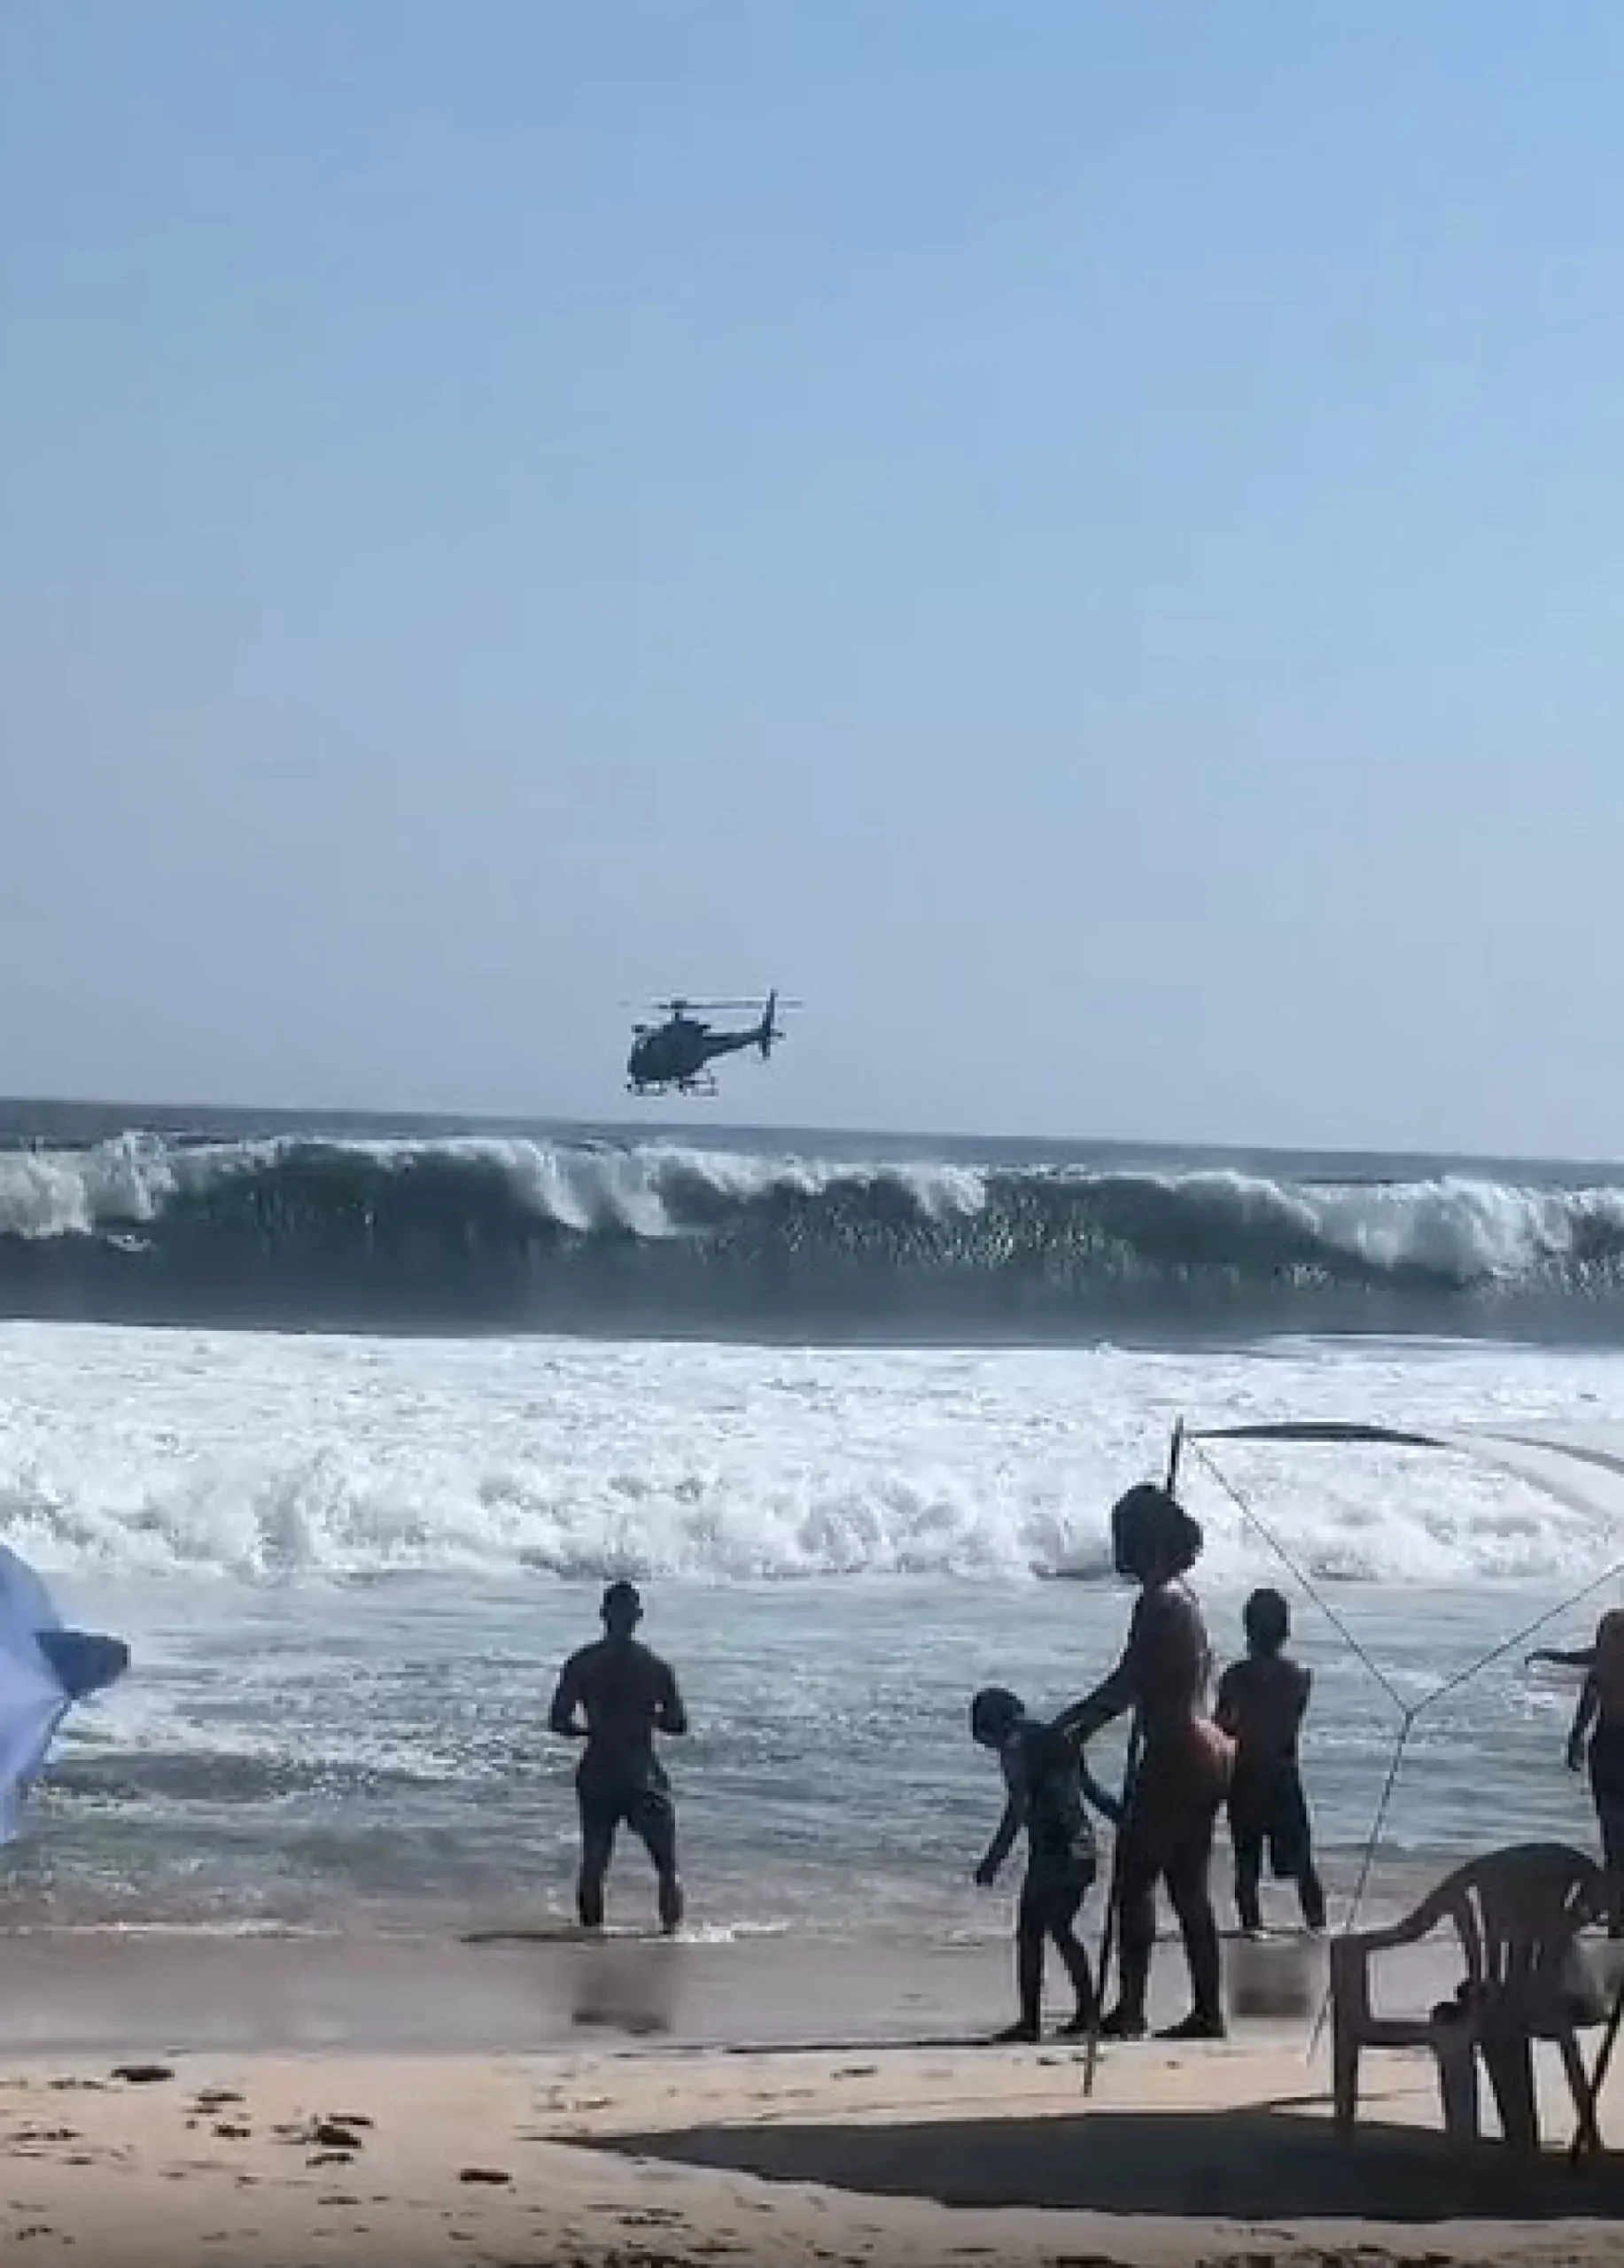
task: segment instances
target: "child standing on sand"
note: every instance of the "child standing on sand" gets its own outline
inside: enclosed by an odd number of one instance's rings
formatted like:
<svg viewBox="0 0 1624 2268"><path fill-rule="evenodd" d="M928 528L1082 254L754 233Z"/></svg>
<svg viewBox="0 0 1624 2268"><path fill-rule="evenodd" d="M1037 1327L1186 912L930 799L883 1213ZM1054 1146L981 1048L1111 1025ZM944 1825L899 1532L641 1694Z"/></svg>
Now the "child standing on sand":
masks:
<svg viewBox="0 0 1624 2268"><path fill-rule="evenodd" d="M991 1888L1023 1827L1028 1837L1028 1864L1017 1909L1016 1949L1019 2018L1000 2039L1036 2042L1040 2037L1043 1977L1046 1943L1053 1942L1068 1971L1076 1996L1076 2013L1063 2031L1073 2036L1087 2032L1095 2019L1095 1994L1087 1953L1075 1932L1076 1919L1098 1869L1097 1845L1084 1800L1115 1822L1121 1807L1086 1772L1077 1741L1029 1716L1017 1695L992 1687L976 1693L971 1709L971 1736L998 1756L1006 1790L1005 1814L974 1878L979 1887Z"/></svg>
<svg viewBox="0 0 1624 2268"><path fill-rule="evenodd" d="M1235 1864L1235 1895L1240 1926L1248 1938L1263 1936L1260 1891L1263 1859L1268 1852L1274 1879L1295 1882L1305 1924L1317 1934L1325 1926L1325 1896L1313 1862L1310 1824L1301 1775L1297 1744L1311 1691L1311 1674L1284 1653L1290 1629L1289 1604L1278 1591L1264 1588L1253 1593L1242 1612L1247 1657L1226 1668L1219 1682L1215 1714L1218 1724L1237 1744L1228 1808Z"/></svg>

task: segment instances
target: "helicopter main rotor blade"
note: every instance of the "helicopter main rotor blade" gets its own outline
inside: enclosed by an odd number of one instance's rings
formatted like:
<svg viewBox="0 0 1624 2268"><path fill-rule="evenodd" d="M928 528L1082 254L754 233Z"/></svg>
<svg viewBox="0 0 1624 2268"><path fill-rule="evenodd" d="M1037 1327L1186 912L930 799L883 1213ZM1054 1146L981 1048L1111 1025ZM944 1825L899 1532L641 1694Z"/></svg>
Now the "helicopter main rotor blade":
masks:
<svg viewBox="0 0 1624 2268"><path fill-rule="evenodd" d="M653 1010L668 1014L682 1011L759 1014L765 1009L768 996L765 994L749 998L727 998L685 994L643 1000L621 1000L616 1005L623 1014ZM798 998L779 995L774 1005L779 1009L801 1010L805 1003Z"/></svg>
<svg viewBox="0 0 1624 2268"><path fill-rule="evenodd" d="M760 1014L767 1005L769 995L762 994L750 998L687 998L687 1006L719 1012ZM804 1004L794 997L777 995L774 1005L781 1008L799 1008Z"/></svg>

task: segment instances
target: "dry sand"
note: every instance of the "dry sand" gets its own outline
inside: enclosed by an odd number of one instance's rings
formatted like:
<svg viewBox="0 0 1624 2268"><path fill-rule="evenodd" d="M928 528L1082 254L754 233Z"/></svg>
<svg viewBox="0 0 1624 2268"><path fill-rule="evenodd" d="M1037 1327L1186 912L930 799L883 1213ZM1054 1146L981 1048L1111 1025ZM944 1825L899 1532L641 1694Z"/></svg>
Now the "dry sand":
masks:
<svg viewBox="0 0 1624 2268"><path fill-rule="evenodd" d="M1496 2144L1461 2155L1441 2141L1429 2066L1418 2056L1372 2058L1364 2125L1350 2147L1331 2134L1323 2077L1298 2045L1173 2048L1154 2044L1107 2050L1088 2105L1076 2051L910 2047L732 2053L709 2046L516 2055L182 2055L152 2078L114 2077L107 2062L52 2060L0 2075L0 2240L31 2263L61 2256L173 2268L226 2260L253 2268L429 2263L786 2264L1172 2262L1426 2264L1507 2258L1547 2263L1624 2259L1624 2170L1605 2160L1575 2175L1558 2155L1534 2175L1511 2167ZM1552 2149L1572 2129L1558 2088L1549 2090Z"/></svg>

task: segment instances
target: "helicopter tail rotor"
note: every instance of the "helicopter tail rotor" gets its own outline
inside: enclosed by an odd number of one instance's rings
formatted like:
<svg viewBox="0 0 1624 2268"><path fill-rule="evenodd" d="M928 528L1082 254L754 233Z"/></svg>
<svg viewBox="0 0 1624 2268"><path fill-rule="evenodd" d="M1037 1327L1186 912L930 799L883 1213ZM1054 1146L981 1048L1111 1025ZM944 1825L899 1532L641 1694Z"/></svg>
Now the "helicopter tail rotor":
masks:
<svg viewBox="0 0 1624 2268"><path fill-rule="evenodd" d="M784 1036L775 1021L778 997L775 990L769 993L758 1030L758 1043L761 1058L765 1062L770 1056L773 1045Z"/></svg>

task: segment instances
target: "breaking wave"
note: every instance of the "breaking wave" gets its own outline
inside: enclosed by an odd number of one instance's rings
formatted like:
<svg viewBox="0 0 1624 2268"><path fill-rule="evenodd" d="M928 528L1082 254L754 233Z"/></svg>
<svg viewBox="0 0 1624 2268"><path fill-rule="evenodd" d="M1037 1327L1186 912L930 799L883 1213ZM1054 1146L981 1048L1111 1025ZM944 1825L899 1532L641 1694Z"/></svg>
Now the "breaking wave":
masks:
<svg viewBox="0 0 1624 2268"><path fill-rule="evenodd" d="M130 1133L87 1146L0 1152L0 1313L19 1317L382 1331L537 1331L837 1341L1066 1341L1128 1332L1170 1336L1340 1331L1624 1340L1624 1184L1566 1188L1456 1176L1392 1182L1294 1180L1232 1170L875 1162L633 1143L511 1138L199 1140Z"/></svg>

